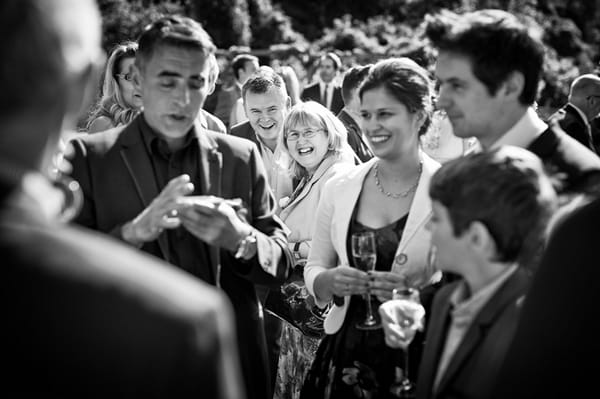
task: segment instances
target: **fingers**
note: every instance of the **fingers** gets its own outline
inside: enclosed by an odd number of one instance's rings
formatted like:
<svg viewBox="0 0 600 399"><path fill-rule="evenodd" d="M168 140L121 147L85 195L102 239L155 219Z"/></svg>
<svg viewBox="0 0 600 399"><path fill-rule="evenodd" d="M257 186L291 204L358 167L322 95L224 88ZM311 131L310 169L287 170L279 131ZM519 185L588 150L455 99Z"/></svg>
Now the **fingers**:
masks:
<svg viewBox="0 0 600 399"><path fill-rule="evenodd" d="M393 289L400 287L404 284L404 278L394 273L388 272L380 272L374 271L369 273L369 290L372 295L376 295L381 301L384 301L392 299L392 295Z"/></svg>
<svg viewBox="0 0 600 399"><path fill-rule="evenodd" d="M332 285L332 290L336 296L344 296L362 294L367 293L369 280L368 278L368 274L362 271L353 268L343 267L339 267L334 269L335 270Z"/></svg>

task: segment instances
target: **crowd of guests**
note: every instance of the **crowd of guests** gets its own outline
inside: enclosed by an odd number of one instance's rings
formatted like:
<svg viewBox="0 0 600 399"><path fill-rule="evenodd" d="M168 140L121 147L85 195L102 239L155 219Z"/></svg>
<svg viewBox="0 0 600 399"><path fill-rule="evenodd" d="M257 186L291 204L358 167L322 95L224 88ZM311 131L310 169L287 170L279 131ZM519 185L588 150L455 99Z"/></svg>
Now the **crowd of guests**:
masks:
<svg viewBox="0 0 600 399"><path fill-rule="evenodd" d="M257 57L245 53L232 60L235 85L215 92L220 71L213 40L197 21L180 15L160 16L133 41L117 45L106 58L100 47L100 15L94 0L9 0L0 4L0 19L8 28L1 40L7 66L0 73L0 88L15 95L0 101L0 255L3 260L6 323L3 355L10 366L3 376L5 393L82 397L187 397L268 399L275 398L475 398L580 397L594 387L594 367L579 360L598 354L597 329L588 316L597 297L592 253L599 221L600 167L593 122L600 112L600 77L586 74L573 81L568 104L548 119L541 118L534 107L544 63L544 46L520 19L499 9L429 16L425 33L438 52L433 74L410 58L389 58L345 70L334 51L320 56L316 81L303 87L291 67L260 65ZM322 325L322 336L310 336L264 306L287 283L293 270L299 272ZM425 314L424 329L410 331L409 315L393 301L395 289L417 289ZM376 238L374 269L366 271L352 250L352 235L368 232ZM82 195L81 206L66 219L65 187ZM369 309L379 310L372 325L361 324ZM88 115L84 130L72 135L82 114ZM101 89L91 105L99 76ZM216 99L211 113L206 99Z"/></svg>

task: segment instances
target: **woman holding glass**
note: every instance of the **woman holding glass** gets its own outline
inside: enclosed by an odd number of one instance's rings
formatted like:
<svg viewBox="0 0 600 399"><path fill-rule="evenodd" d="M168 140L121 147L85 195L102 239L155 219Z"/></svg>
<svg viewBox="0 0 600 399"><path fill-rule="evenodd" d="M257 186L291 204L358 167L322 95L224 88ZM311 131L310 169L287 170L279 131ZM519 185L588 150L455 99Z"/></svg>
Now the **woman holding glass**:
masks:
<svg viewBox="0 0 600 399"><path fill-rule="evenodd" d="M361 326L369 307L362 294L368 294L373 302L370 307L376 309L381 302L391 299L393 289L403 287L425 288L442 278L428 261L431 236L425 227L431 215L431 203L428 196L428 181L439 165L419 149L419 137L428 130L432 108L433 88L426 71L407 57L382 60L374 66L359 90L364 132L375 155L373 159L345 174L329 181L325 186L319 206L311 249L304 275L307 287L319 306L335 303L324 322L326 336L321 343L302 390L302 398L326 397L331 398L391 398L390 388L396 381L395 368L402 365L402 353L385 345L383 330L377 325L365 328ZM375 271L367 272L358 269L351 250L352 235L364 231L373 232L376 243ZM418 367L411 364L410 373L414 374ZM417 337L412 346L421 344Z"/></svg>
<svg viewBox="0 0 600 399"><path fill-rule="evenodd" d="M291 175L300 182L291 197L282 199L280 216L290 230L288 241L298 264L304 264L310 250L315 212L319 202L324 184L332 177L355 167L355 156L347 141L346 130L342 123L327 108L316 102L310 101L303 103L299 103L292 108L284 123L280 146L289 156L290 162L288 168ZM298 398L305 375L312 362L320 340L305 335L287 323L284 322L277 378L274 397L278 399L289 398Z"/></svg>

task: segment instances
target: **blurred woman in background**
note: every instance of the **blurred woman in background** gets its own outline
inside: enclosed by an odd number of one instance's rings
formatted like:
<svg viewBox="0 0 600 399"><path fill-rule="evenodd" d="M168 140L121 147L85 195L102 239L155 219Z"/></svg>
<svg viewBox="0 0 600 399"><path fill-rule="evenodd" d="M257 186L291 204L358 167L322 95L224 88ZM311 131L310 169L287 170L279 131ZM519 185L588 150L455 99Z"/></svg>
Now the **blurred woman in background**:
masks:
<svg viewBox="0 0 600 399"><path fill-rule="evenodd" d="M138 46L136 42L125 42L114 47L111 51L106 63L99 100L90 113L85 129L90 133L102 131L118 126L128 124L137 115L142 104L140 94L134 89L133 78L133 66Z"/></svg>

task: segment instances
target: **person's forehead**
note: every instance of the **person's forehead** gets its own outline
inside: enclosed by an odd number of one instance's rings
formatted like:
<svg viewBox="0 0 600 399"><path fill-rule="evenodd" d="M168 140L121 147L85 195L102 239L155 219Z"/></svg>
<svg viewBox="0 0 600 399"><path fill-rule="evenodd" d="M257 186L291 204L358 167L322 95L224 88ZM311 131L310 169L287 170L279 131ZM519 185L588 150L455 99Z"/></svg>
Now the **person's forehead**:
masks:
<svg viewBox="0 0 600 399"><path fill-rule="evenodd" d="M271 86L266 92L260 93L256 93L251 91L247 91L246 96L245 102L248 107L251 107L261 105L265 106L269 105L281 105L285 103L285 97L279 88L275 86Z"/></svg>
<svg viewBox="0 0 600 399"><path fill-rule="evenodd" d="M208 71L210 64L208 61L208 55L206 54L200 49L168 45L159 45L154 50L150 58L146 62L148 66L162 68L166 67L183 66L192 67L199 70L197 71Z"/></svg>
<svg viewBox="0 0 600 399"><path fill-rule="evenodd" d="M441 51L438 56L435 66L435 73L438 78L445 78L460 77L464 78L473 76L471 59L467 56L459 53L446 51Z"/></svg>

